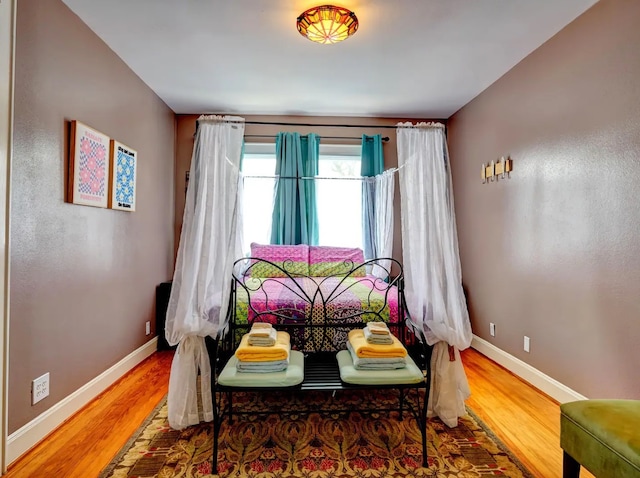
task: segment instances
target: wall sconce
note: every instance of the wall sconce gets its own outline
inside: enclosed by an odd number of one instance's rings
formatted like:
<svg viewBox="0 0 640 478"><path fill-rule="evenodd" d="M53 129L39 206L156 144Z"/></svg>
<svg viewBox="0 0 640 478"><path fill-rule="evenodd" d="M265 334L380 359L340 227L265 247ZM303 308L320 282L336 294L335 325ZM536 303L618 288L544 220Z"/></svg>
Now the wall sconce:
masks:
<svg viewBox="0 0 640 478"><path fill-rule="evenodd" d="M501 157L497 162L495 168L495 172L496 178L504 179L504 165L505 167L504 160L505 162L504 157Z"/></svg>
<svg viewBox="0 0 640 478"><path fill-rule="evenodd" d="M482 183L484 184L490 181L492 182L499 179L504 179L505 177L510 178L510 173L512 170L512 160L508 157L502 157L496 161L492 161L488 164L483 163L482 166L481 175Z"/></svg>
<svg viewBox="0 0 640 478"><path fill-rule="evenodd" d="M494 181L495 173L495 165L494 161L490 161L492 162L488 164L482 164L482 174L483 184L487 183L489 180Z"/></svg>

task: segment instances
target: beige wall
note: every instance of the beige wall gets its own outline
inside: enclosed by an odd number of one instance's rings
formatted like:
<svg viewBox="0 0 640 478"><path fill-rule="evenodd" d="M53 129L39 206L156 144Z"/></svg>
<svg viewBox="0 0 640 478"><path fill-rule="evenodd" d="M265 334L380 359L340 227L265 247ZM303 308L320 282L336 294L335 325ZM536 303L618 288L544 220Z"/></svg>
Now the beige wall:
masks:
<svg viewBox="0 0 640 478"><path fill-rule="evenodd" d="M587 397L640 398L640 205L640 54L640 2L633 0L602 0L537 50L450 119L449 140L464 282L468 289L473 332ZM514 168L511 179L483 185L480 179L480 165L503 155L512 155ZM531 336L531 353L523 353L523 335ZM489 322L496 323L497 337L489 337Z"/></svg>
<svg viewBox="0 0 640 478"><path fill-rule="evenodd" d="M18 1L14 152L11 176L11 243L9 405L9 430L10 434L148 341L153 336L145 336L145 321L154 321L155 285L171 277L173 262L173 233L172 229L175 116L104 43L59 0L24 0ZM136 212L130 213L64 203L66 158L68 153L68 122L77 119L137 150L139 155ZM50 371L50 396L34 406L30 405L30 380Z"/></svg>
<svg viewBox="0 0 640 478"><path fill-rule="evenodd" d="M337 117L283 116L263 116L241 115L248 122L272 122L318 124L359 125L366 125L366 128L346 127L306 127L275 125L255 125L247 124L245 128L245 135L273 135L274 139L254 138L247 138L246 142L275 142L275 136L279 131L290 131L305 134L314 132L326 137L335 137L340 136L359 137L363 134L371 135L380 134L384 137L389 137L389 141L383 143L383 148L385 160L385 169L397 167L397 148L395 128L383 128L379 126L394 126L401 121L431 121L387 118ZM176 187L175 242L177 249L182 222L185 194L185 173L189 168L193 149L195 126L197 115L177 115ZM399 188L396 176L394 239L393 257L402 262L400 226L400 211ZM333 144L340 144L340 140L328 139L324 141ZM358 144L358 142L349 141L348 144Z"/></svg>

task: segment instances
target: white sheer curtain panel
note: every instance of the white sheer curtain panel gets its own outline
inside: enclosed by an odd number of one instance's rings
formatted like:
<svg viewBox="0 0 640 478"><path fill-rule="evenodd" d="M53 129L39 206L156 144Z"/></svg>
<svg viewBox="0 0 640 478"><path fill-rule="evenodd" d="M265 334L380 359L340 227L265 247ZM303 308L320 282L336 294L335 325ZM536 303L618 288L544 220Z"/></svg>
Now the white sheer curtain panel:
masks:
<svg viewBox="0 0 640 478"><path fill-rule="evenodd" d="M438 416L450 427L457 426L458 417L465 414L464 400L471 394L458 351L470 346L472 334L462 283L448 153L443 125L430 123L410 124L398 124L397 133L399 175L400 185L403 259L405 274L405 289L408 308L413 325L424 332L427 342L435 345L432 361L432 387L429 402L429 412Z"/></svg>
<svg viewBox="0 0 640 478"><path fill-rule="evenodd" d="M371 203L367 209L372 230L371 233L373 258L390 258L392 254L393 243L394 209L393 205L395 184L394 173L398 170L392 169L372 177L363 178L363 185ZM372 267L371 273L375 276L384 279L388 277L391 271L391 260L380 261Z"/></svg>
<svg viewBox="0 0 640 478"><path fill-rule="evenodd" d="M206 336L215 337L225 330L231 282L231 271L234 260L242 255L241 240L241 175L239 170L244 130L244 119L236 117L202 116L198 120L198 125L190 169L190 179L183 218L183 224L166 321L166 337L169 344L178 346L171 368L168 399L168 416L170 427L179 430L199 422L197 406L197 378L200 371L200 387L205 421L211 421L213 417L210 382L211 372L205 341Z"/></svg>

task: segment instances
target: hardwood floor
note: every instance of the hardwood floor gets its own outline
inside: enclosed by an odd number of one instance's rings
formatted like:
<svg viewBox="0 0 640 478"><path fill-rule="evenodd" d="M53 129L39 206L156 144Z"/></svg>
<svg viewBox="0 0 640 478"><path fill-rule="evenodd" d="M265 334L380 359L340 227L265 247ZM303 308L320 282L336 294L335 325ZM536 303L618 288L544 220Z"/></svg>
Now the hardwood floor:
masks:
<svg viewBox="0 0 640 478"><path fill-rule="evenodd" d="M45 439L11 465L6 476L10 478L93 478L98 476L100 472L110 461L168 391L168 380L173 352L163 352L153 354L63 424Z"/></svg>
<svg viewBox="0 0 640 478"><path fill-rule="evenodd" d="M562 478L562 451L559 444L560 424L560 411L558 402L552 399L472 348L462 352L462 357L471 390L471 396L466 403L508 447L537 478ZM584 468L581 473L581 478L594 478Z"/></svg>
<svg viewBox="0 0 640 478"><path fill-rule="evenodd" d="M151 356L66 422L43 441L9 467L8 478L29 477L92 478L98 475L167 392L172 352L159 352ZM538 478L561 478L562 454L559 445L559 407L556 402L474 350L470 349L462 354L472 393L468 405ZM593 476L583 470L581 478Z"/></svg>

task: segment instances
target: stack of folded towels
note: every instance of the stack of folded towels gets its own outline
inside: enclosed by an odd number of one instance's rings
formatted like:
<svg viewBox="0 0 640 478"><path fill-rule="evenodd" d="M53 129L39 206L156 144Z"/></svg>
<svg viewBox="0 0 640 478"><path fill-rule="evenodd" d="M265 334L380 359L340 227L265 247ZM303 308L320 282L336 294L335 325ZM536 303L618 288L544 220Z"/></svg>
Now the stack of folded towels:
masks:
<svg viewBox="0 0 640 478"><path fill-rule="evenodd" d="M250 331L242 337L240 344L235 353L237 360L236 368L238 372L256 372L260 373L275 372L279 372L287 369L289 363L290 347L290 337L288 333L283 331L277 331L268 323L254 323Z"/></svg>
<svg viewBox="0 0 640 478"><path fill-rule="evenodd" d="M355 329L350 331L348 336L347 347L352 357L354 368L364 370L388 370L404 368L406 364L407 351L400 341L394 336L390 332L387 326L384 322L370 322L362 329Z"/></svg>

